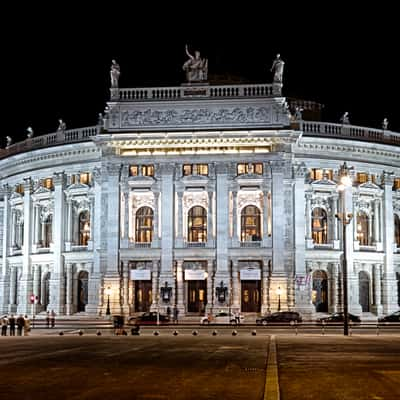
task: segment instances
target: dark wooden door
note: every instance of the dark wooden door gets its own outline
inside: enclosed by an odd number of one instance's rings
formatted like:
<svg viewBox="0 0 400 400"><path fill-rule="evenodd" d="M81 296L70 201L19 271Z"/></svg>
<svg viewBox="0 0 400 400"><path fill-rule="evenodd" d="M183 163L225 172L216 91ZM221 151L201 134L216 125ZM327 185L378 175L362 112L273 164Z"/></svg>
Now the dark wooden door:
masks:
<svg viewBox="0 0 400 400"><path fill-rule="evenodd" d="M362 311L363 312L369 312L370 310L370 281L369 276L366 272L362 271L359 274L359 304L361 305Z"/></svg>
<svg viewBox="0 0 400 400"><path fill-rule="evenodd" d="M188 280L188 312L203 314L205 313L205 308L207 299L206 294L206 280Z"/></svg>
<svg viewBox="0 0 400 400"><path fill-rule="evenodd" d="M261 280L245 280L241 282L241 312L260 312L261 308Z"/></svg>
<svg viewBox="0 0 400 400"><path fill-rule="evenodd" d="M148 280L136 280L135 283L135 312L145 312L150 311L150 307L152 303L152 281Z"/></svg>

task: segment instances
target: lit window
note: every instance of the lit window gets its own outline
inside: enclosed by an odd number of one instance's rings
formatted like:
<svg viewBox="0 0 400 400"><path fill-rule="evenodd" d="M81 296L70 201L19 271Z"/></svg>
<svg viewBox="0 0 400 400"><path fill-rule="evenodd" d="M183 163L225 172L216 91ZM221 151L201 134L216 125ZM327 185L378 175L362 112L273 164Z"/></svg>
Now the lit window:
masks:
<svg viewBox="0 0 400 400"><path fill-rule="evenodd" d="M154 166L152 165L142 165L141 167L142 175L145 176L154 176Z"/></svg>
<svg viewBox="0 0 400 400"><path fill-rule="evenodd" d="M313 209L312 214L312 236L314 243L319 244L327 244L327 215L324 209L318 207Z"/></svg>
<svg viewBox="0 0 400 400"><path fill-rule="evenodd" d="M153 210L149 207L141 207L136 213L136 242L141 243L148 243L152 242L153 226Z"/></svg>
<svg viewBox="0 0 400 400"><path fill-rule="evenodd" d="M15 192L20 193L18 194L22 194L24 193L24 189L23 184L18 184L15 188Z"/></svg>
<svg viewBox="0 0 400 400"><path fill-rule="evenodd" d="M396 214L395 213L394 220L394 242L396 243L397 247L400 247L400 219L398 215Z"/></svg>
<svg viewBox="0 0 400 400"><path fill-rule="evenodd" d="M253 165L253 173L261 175L263 174L263 164L261 163L256 163L254 164Z"/></svg>
<svg viewBox="0 0 400 400"><path fill-rule="evenodd" d="M248 170L248 164L242 163L241 163L237 165L237 175L239 175L246 174Z"/></svg>
<svg viewBox="0 0 400 400"><path fill-rule="evenodd" d="M199 206L195 206L190 209L188 213L188 242L207 242L207 213L204 207Z"/></svg>
<svg viewBox="0 0 400 400"><path fill-rule="evenodd" d="M396 178L394 179L393 190L397 190L400 189L400 178Z"/></svg>
<svg viewBox="0 0 400 400"><path fill-rule="evenodd" d="M360 184L366 183L368 180L368 174L364 173L357 173L357 182Z"/></svg>
<svg viewBox="0 0 400 400"><path fill-rule="evenodd" d="M51 178L46 178L45 180L44 178L43 185L44 187L51 190L53 187L53 179Z"/></svg>
<svg viewBox="0 0 400 400"><path fill-rule="evenodd" d="M197 174L199 175L208 176L208 165L206 164L198 164L197 167Z"/></svg>
<svg viewBox="0 0 400 400"><path fill-rule="evenodd" d="M366 245L364 246L370 245L369 230L369 218L367 214L363 212L359 212L357 216L357 240L359 241L360 245Z"/></svg>
<svg viewBox="0 0 400 400"><path fill-rule="evenodd" d="M91 174L89 173L81 173L80 176L80 183L88 185L90 183L91 179Z"/></svg>
<svg viewBox="0 0 400 400"><path fill-rule="evenodd" d="M83 246L87 246L88 242L90 239L90 216L88 211L84 211L79 214L79 245Z"/></svg>
<svg viewBox="0 0 400 400"><path fill-rule="evenodd" d="M192 175L192 165L190 164L186 164L184 165L183 166L183 176L187 176Z"/></svg>
<svg viewBox="0 0 400 400"><path fill-rule="evenodd" d="M260 210L255 206L247 206L242 210L241 217L241 241L261 241L261 223Z"/></svg>
<svg viewBox="0 0 400 400"><path fill-rule="evenodd" d="M131 165L129 168L129 176L138 176L139 171L139 167L136 165Z"/></svg>

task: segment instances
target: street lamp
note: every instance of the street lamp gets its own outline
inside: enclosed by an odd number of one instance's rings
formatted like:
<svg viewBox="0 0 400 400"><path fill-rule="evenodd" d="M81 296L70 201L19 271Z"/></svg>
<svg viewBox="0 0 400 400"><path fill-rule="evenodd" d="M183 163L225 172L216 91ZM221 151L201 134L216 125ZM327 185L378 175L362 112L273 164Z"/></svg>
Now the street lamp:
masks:
<svg viewBox="0 0 400 400"><path fill-rule="evenodd" d="M350 223L354 214L346 213L346 206L345 202L346 196L346 189L351 188L352 184L351 178L349 173L349 169L344 161L344 164L340 166L339 172L340 182L338 189L340 194L341 202L341 212L336 215L338 219L342 222L342 239L343 243L342 250L343 248L342 263L342 274L343 296L343 301L344 335L349 336L348 305L348 296L347 277L347 273L346 240L347 242L346 235L347 227Z"/></svg>
<svg viewBox="0 0 400 400"><path fill-rule="evenodd" d="M278 296L278 311L282 310L281 309L281 298L282 290L279 285L276 291L276 292Z"/></svg>
<svg viewBox="0 0 400 400"><path fill-rule="evenodd" d="M105 289L105 293L107 296L107 302L106 315L110 315L111 314L110 309L110 302L111 288L109 287L107 287L106 291Z"/></svg>

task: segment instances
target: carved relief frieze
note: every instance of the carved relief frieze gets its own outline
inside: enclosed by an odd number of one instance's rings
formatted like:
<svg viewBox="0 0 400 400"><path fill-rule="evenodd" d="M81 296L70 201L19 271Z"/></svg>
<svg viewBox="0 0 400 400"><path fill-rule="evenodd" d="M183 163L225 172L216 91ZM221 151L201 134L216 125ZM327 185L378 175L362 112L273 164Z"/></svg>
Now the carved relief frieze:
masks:
<svg viewBox="0 0 400 400"><path fill-rule="evenodd" d="M263 198L263 192L260 190L246 191L248 190L240 190L238 193L237 198L237 202L238 210L240 210L246 206L251 204L256 206L262 210Z"/></svg>

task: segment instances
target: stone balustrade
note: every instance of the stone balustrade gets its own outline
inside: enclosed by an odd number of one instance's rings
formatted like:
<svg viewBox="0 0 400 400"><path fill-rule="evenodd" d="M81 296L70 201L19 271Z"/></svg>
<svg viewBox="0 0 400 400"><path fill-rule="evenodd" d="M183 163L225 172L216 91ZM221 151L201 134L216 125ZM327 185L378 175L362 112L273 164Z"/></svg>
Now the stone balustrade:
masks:
<svg viewBox="0 0 400 400"><path fill-rule="evenodd" d="M111 89L111 101L126 101L133 102L131 101L158 100L156 101L200 98L222 98L253 97L268 97L273 96L273 84L250 84L248 85L220 85L216 86L206 85L191 86L185 85L177 87L147 88L129 88Z"/></svg>
<svg viewBox="0 0 400 400"><path fill-rule="evenodd" d="M49 134L26 139L6 147L5 149L0 149L0 159L16 154L42 148L71 143L82 142L88 141L92 137L97 135L102 127L98 126L89 127L59 131Z"/></svg>
<svg viewBox="0 0 400 400"><path fill-rule="evenodd" d="M393 145L400 145L400 134L398 133L387 130L362 127L353 125L329 123L323 122L303 121L299 121L298 128L306 136L329 137L333 137L341 139L350 139L371 142L375 142Z"/></svg>

